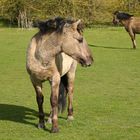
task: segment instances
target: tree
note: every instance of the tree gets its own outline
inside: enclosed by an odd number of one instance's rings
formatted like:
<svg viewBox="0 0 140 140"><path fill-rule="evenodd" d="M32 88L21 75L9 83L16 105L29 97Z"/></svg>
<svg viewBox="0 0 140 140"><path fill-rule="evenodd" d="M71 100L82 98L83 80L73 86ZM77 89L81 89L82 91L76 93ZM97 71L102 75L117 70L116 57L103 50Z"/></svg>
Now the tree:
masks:
<svg viewBox="0 0 140 140"><path fill-rule="evenodd" d="M83 20L87 24L85 25L100 24L110 24L112 20L112 13L117 10L121 10L126 12L130 12L131 14L140 15L139 11L140 9L140 0L0 0L0 6L1 4L0 11L0 15L1 17L10 21L10 24L15 24L19 26L17 27L23 28L27 28L32 27L33 23L34 22L40 20L45 20L51 17L61 16L64 17L68 17L79 18Z"/></svg>

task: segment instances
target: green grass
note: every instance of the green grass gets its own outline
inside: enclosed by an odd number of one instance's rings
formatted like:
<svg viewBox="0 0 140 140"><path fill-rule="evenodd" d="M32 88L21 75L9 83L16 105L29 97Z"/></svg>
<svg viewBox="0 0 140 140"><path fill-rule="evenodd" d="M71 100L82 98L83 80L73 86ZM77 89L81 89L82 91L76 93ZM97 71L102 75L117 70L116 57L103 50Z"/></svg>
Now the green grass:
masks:
<svg viewBox="0 0 140 140"><path fill-rule="evenodd" d="M25 58L27 45L31 37L37 30L4 29L0 28L0 140L20 140L24 139L35 140L71 140L69 139L78 140L140 140L140 36L137 36L137 42L138 46L136 50L131 49L132 47L131 41L127 33L121 28L101 28L85 29L85 36L92 50L95 61L94 66L87 68L82 68L79 64L77 71L75 84L74 107L74 114L75 120L72 122L67 122L66 117L67 112L59 115L59 124L60 132L57 134L52 134L48 131L51 129L51 125L46 124L46 130L38 130L36 126L38 122L37 109L34 90L25 69ZM45 104L44 102L45 113L49 113L50 105L49 100L50 88L47 82L44 85Z"/></svg>

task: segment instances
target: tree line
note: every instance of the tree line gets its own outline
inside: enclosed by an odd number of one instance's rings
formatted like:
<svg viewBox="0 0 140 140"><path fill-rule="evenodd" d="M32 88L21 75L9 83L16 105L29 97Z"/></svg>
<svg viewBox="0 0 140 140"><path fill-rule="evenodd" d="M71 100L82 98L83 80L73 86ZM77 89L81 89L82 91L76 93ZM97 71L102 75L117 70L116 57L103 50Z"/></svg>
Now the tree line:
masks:
<svg viewBox="0 0 140 140"><path fill-rule="evenodd" d="M97 24L111 24L112 18L112 13L117 10L125 11L138 16L140 15L140 0L0 0L0 19L8 21L8 23L12 25L13 24L17 25L20 28L29 28L33 26L36 21L42 20L46 20L46 19L58 16L67 17L79 18L83 20L86 25L89 26Z"/></svg>

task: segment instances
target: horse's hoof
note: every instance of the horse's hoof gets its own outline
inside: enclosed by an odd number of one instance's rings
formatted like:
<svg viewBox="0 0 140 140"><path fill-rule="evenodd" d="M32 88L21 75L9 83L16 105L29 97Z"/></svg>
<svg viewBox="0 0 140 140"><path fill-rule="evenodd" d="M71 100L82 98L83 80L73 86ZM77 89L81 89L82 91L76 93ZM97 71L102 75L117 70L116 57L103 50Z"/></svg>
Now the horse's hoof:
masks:
<svg viewBox="0 0 140 140"><path fill-rule="evenodd" d="M43 123L39 123L38 125L38 129L45 129L45 124Z"/></svg>
<svg viewBox="0 0 140 140"><path fill-rule="evenodd" d="M74 117L72 116L68 116L67 120L69 121L73 121L74 119Z"/></svg>
<svg viewBox="0 0 140 140"><path fill-rule="evenodd" d="M58 133L59 131L59 129L57 128L52 128L51 131L51 133Z"/></svg>
<svg viewBox="0 0 140 140"><path fill-rule="evenodd" d="M49 117L47 121L48 124L52 124L52 118Z"/></svg>

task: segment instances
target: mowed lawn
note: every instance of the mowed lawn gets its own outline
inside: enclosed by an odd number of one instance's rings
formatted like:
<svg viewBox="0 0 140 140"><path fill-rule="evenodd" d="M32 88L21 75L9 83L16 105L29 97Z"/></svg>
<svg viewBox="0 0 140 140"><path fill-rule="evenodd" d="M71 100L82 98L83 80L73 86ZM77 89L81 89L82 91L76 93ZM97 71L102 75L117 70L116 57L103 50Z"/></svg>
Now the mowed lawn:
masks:
<svg viewBox="0 0 140 140"><path fill-rule="evenodd" d="M1 28L0 31L0 140L44 140L122 140L140 140L140 36L137 34L137 49L133 50L130 38L123 28L94 28L85 30L84 34L93 53L95 62L91 67L83 68L79 65L77 70L75 83L74 106L74 114L75 120L71 122L66 121L67 113L59 114L59 124L60 132L57 134L50 134L51 125L46 123L46 130L41 130L37 129L38 117L38 113L35 97L35 93L28 76L25 67L25 58L27 45L30 39L37 31L37 29L28 30L10 29L5 29ZM44 106L47 120L47 115L50 110L50 104L49 100L50 96L50 88L48 82L45 82L43 91L45 98Z"/></svg>

